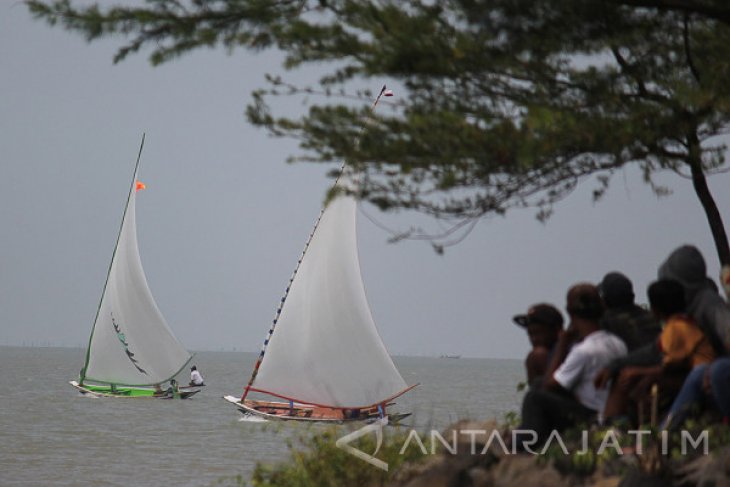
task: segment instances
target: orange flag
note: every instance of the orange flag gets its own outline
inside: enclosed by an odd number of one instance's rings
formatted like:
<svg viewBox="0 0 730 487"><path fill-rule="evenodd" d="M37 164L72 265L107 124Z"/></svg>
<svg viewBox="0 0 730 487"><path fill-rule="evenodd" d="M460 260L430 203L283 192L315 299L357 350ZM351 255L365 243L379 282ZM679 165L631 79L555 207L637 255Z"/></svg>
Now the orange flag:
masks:
<svg viewBox="0 0 730 487"><path fill-rule="evenodd" d="M143 190L146 188L145 184L140 181L136 181L136 191Z"/></svg>

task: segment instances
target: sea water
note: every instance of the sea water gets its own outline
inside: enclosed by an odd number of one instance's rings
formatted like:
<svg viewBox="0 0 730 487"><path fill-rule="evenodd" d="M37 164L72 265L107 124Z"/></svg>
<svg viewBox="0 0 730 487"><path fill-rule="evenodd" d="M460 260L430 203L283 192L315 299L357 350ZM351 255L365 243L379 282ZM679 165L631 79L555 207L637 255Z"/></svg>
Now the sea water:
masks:
<svg viewBox="0 0 730 487"><path fill-rule="evenodd" d="M248 479L257 462L270 463L286 459L289 454L286 441L321 427L294 423L246 421L236 408L222 399L223 395L239 395L247 382L257 354L240 352L198 352L193 360L205 378L206 388L189 400L101 399L82 396L67 383L76 378L84 360L83 349L0 347L0 485L102 485L106 486L153 485L207 486L239 476ZM441 429L460 419L501 419L510 411L518 411L521 398L516 386L525 378L521 361L465 358L395 357L396 364L407 383L421 384L398 401L398 410L413 411L409 424L422 430Z"/></svg>

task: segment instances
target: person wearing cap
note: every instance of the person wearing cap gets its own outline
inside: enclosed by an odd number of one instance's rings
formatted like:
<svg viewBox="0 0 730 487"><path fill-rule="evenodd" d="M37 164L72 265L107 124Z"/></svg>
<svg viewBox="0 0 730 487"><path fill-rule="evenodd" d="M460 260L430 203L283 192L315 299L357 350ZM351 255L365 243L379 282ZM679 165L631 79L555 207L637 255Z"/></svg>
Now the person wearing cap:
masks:
<svg viewBox="0 0 730 487"><path fill-rule="evenodd" d="M525 360L528 386L532 387L539 383L547 369L560 332L563 328L563 317L559 310L547 303L541 303L531 306L525 314L513 316L513 321L519 326L525 329L532 347Z"/></svg>
<svg viewBox="0 0 730 487"><path fill-rule="evenodd" d="M190 370L191 370L191 379L189 385L192 386L202 386L204 385L204 381L202 376L195 365L193 365Z"/></svg>
<svg viewBox="0 0 730 487"><path fill-rule="evenodd" d="M603 329L616 335L624 341L629 352L655 342L662 329L652 312L635 304L633 287L632 283L624 274L614 271L606 274L598 286L598 290L603 300L605 307L605 312L601 320L601 325Z"/></svg>
<svg viewBox="0 0 730 487"><path fill-rule="evenodd" d="M609 392L596 389L593 383L594 374L614 358L626 354L626 346L620 338L600 328L600 319L604 310L603 303L595 285L581 282L571 287L567 294L567 310L570 320L568 329L560 334L554 354L541 388L532 388L524 397L522 407L522 422L518 430L528 430L531 439L526 440L524 436L515 432L516 448L528 452L534 446L540 447L553 431L562 431L569 427L597 419L602 412Z"/></svg>

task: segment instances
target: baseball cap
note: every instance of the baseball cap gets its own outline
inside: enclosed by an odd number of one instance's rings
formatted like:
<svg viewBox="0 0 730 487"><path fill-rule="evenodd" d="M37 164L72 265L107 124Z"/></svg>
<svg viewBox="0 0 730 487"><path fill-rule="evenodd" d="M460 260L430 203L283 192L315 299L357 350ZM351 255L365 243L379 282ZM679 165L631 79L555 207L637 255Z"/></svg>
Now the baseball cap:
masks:
<svg viewBox="0 0 730 487"><path fill-rule="evenodd" d="M546 303L540 303L532 306L528 309L527 313L514 316L513 320L518 326L525 327L532 323L539 323L558 328L562 328L564 322L563 317L559 310L555 307Z"/></svg>

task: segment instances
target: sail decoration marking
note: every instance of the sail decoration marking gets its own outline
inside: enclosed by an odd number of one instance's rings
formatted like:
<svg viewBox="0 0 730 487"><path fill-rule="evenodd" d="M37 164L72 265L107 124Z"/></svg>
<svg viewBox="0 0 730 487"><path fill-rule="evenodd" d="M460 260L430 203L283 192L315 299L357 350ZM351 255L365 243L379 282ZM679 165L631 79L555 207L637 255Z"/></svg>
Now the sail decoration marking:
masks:
<svg viewBox="0 0 730 487"><path fill-rule="evenodd" d="M114 317L113 313L110 313L112 325L114 329L117 334L117 337L122 344L124 348L126 354L129 359L135 367L138 370L146 375L148 375L146 371L139 366L137 359L134 358L134 353L129 350L129 346L126 340L126 336L121 330Z"/></svg>

